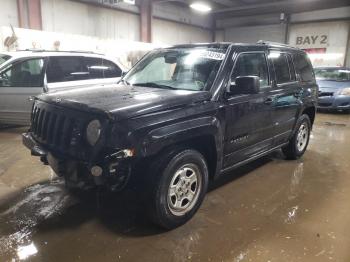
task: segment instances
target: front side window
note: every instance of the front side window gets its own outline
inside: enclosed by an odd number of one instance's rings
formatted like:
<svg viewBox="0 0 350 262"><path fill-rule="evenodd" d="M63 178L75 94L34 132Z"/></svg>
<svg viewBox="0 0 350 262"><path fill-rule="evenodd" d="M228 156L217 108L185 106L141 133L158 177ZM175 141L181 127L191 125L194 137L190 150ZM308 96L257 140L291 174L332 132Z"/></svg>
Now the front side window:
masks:
<svg viewBox="0 0 350 262"><path fill-rule="evenodd" d="M85 80L89 79L89 73L86 67L83 62L83 58L76 56L69 56L65 57L50 57L46 72L47 76L48 83L65 82L70 81Z"/></svg>
<svg viewBox="0 0 350 262"><path fill-rule="evenodd" d="M154 87L174 89L192 90L197 91L206 90L210 89L225 56L226 48L206 48L199 47L197 48L179 48L159 50L154 51L149 54L134 67L129 72L123 79L125 81L133 85L147 86Z"/></svg>
<svg viewBox="0 0 350 262"><path fill-rule="evenodd" d="M0 87L43 87L43 76L44 60L41 58L36 58L34 59L30 59L23 61L14 63L5 68L0 74Z"/></svg>
<svg viewBox="0 0 350 262"><path fill-rule="evenodd" d="M264 53L241 53L237 59L231 78L231 82L235 81L236 77L241 76L258 76L260 79L260 87L264 87L268 86L268 72L266 58Z"/></svg>

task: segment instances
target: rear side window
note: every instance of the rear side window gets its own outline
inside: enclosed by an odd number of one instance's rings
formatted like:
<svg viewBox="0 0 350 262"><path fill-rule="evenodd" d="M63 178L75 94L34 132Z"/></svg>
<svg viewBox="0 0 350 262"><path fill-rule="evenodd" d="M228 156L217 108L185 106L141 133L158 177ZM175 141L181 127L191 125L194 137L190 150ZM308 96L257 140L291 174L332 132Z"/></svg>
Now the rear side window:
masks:
<svg viewBox="0 0 350 262"><path fill-rule="evenodd" d="M300 79L302 82L306 82L313 81L314 79L314 75L311 63L307 57L306 54L295 54L294 57L294 62L296 69L296 70L300 77Z"/></svg>
<svg viewBox="0 0 350 262"><path fill-rule="evenodd" d="M83 57L73 56L71 57L50 57L47 69L47 79L48 83L63 82L71 81L84 80L89 79L89 73L86 67L83 62Z"/></svg>
<svg viewBox="0 0 350 262"><path fill-rule="evenodd" d="M290 77L291 81L296 81L296 75L294 66L292 58L290 54L287 55L289 68Z"/></svg>
<svg viewBox="0 0 350 262"><path fill-rule="evenodd" d="M44 60L41 58L36 58L34 59L30 59L23 61L14 63L8 67L0 73L1 82L0 80L0 87L43 87L43 78L44 72L43 74Z"/></svg>
<svg viewBox="0 0 350 262"><path fill-rule="evenodd" d="M241 53L237 59L233 73L231 77L231 82L235 81L236 77L241 76L258 76L260 79L260 86L263 87L268 85L268 72L266 58L264 53Z"/></svg>
<svg viewBox="0 0 350 262"><path fill-rule="evenodd" d="M290 72L288 61L287 54L283 53L273 52L274 53L270 53L269 57L271 60L274 67L277 84L287 83L288 82L292 81L291 77Z"/></svg>
<svg viewBox="0 0 350 262"><path fill-rule="evenodd" d="M86 66L88 70L90 75L90 79L110 78L119 77L120 77L122 72L120 68L117 65L110 61L100 58L94 58L87 57L85 60Z"/></svg>

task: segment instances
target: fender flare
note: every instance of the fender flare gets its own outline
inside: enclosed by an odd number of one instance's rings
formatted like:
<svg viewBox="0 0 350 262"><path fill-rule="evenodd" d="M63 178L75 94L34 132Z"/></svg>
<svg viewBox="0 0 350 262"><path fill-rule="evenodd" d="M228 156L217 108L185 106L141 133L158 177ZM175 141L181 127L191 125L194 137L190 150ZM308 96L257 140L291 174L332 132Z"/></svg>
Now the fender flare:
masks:
<svg viewBox="0 0 350 262"><path fill-rule="evenodd" d="M219 167L221 169L222 162L223 148L223 132L220 120L215 117L211 116L207 116L194 119L187 120L173 124L164 126L151 130L144 138L142 142L142 146L141 151L144 157L155 155L160 152L164 148L174 144L178 144L183 142L187 140L193 139L197 137L210 135L214 137L217 158L216 173Z"/></svg>

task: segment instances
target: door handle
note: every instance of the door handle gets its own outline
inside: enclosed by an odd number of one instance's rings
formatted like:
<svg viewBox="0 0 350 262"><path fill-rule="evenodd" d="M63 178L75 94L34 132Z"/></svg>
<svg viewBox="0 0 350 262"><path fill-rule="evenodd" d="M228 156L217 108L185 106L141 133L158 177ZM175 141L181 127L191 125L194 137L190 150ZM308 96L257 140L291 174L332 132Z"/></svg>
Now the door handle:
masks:
<svg viewBox="0 0 350 262"><path fill-rule="evenodd" d="M272 104L274 100L273 97L268 97L264 102L264 104L268 104L266 105Z"/></svg>
<svg viewBox="0 0 350 262"><path fill-rule="evenodd" d="M28 99L28 101L34 101L34 96L29 96Z"/></svg>

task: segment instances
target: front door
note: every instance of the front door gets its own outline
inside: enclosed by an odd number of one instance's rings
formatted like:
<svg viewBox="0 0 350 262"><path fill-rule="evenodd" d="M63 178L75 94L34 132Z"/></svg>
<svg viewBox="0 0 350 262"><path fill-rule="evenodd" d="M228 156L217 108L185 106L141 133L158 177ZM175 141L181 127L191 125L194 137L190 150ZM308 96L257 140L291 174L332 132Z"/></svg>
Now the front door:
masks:
<svg viewBox="0 0 350 262"><path fill-rule="evenodd" d="M32 58L30 59L15 61L0 72L0 123L11 124L29 124L32 105L32 101L31 97L39 94L43 92L44 78L44 58Z"/></svg>
<svg viewBox="0 0 350 262"><path fill-rule="evenodd" d="M256 94L233 95L227 98L227 119L224 154L225 154L224 165L224 169L229 167L237 163L269 149L272 144L271 128L272 128L271 112L272 106L268 98L271 91L270 82L267 63L266 56L264 51L258 52L245 52L238 55L231 77L231 81L234 85L235 78L239 76L260 76L260 92Z"/></svg>

